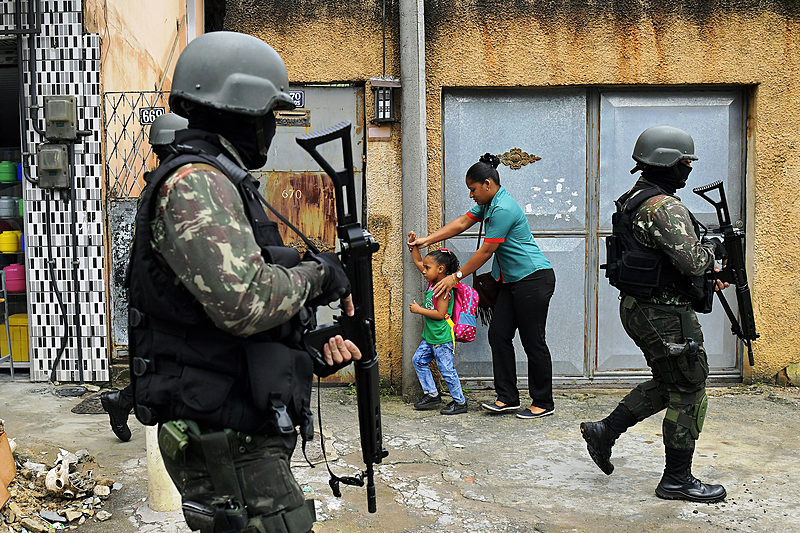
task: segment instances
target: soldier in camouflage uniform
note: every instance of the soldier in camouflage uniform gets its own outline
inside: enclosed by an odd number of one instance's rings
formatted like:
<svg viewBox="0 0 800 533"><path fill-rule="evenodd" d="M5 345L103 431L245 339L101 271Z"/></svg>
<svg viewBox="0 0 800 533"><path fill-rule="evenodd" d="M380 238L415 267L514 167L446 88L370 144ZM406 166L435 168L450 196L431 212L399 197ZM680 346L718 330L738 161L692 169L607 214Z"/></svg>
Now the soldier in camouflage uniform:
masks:
<svg viewBox="0 0 800 533"><path fill-rule="evenodd" d="M605 474L610 475L614 468L610 461L612 447L618 437L637 422L666 409L663 427L666 462L663 476L655 491L660 498L713 503L726 497L724 486L703 483L691 474L691 462L696 442L702 428L707 404L705 389L708 367L702 332L694 309L702 310L713 291L712 280L706 274L714 268L715 258L724 259L725 251L719 239L700 240L698 226L693 216L674 193L684 186L691 170L691 161L696 159L693 140L686 132L673 127L659 126L644 131L637 140L633 156L638 163L631 173L642 170L641 176L633 188L618 200L605 268L610 282L620 290L620 318L626 332L642 351L653 377L634 388L608 417L598 422L584 422L580 426L591 457Z"/></svg>
<svg viewBox="0 0 800 533"><path fill-rule="evenodd" d="M139 208L128 278L130 355L136 417L146 425L159 425L158 440L166 468L181 495L187 526L205 533L238 532L308 533L316 515L289 469L299 430L304 442L314 436L310 402L312 374L328 375L361 356L356 345L336 335L323 347L324 361L314 360L301 346L303 333L313 326L314 307L341 300L344 312L352 316L353 305L346 276L335 254L301 255L283 245L275 223L269 220L258 198L257 184L245 170L263 167L275 129L274 109L293 109L284 62L270 46L255 37L231 32L213 32L192 40L176 62L170 104L173 111L189 119L189 128L176 133L174 151L147 177Z"/></svg>
<svg viewBox="0 0 800 533"><path fill-rule="evenodd" d="M109 415L111 428L115 435L123 442L129 441L131 437L131 432L127 422L129 414L134 405L133 394L133 388L130 384L119 391L109 391L101 393L101 403L103 408ZM188 125L188 120L173 113L166 113L156 118L150 128L148 139L152 149L159 161L163 160L176 150L173 145L175 137L175 131L184 130Z"/></svg>

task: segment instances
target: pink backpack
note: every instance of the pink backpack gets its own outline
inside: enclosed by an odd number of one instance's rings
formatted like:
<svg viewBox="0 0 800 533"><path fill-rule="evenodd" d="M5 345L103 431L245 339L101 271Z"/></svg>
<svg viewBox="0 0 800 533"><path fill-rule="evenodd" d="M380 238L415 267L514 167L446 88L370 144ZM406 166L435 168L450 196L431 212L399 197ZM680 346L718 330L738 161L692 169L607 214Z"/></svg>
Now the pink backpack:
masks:
<svg viewBox="0 0 800 533"><path fill-rule="evenodd" d="M454 335L457 342L471 342L475 340L476 332L476 316L478 305L478 295L476 290L460 281L452 291L454 295L453 316Z"/></svg>

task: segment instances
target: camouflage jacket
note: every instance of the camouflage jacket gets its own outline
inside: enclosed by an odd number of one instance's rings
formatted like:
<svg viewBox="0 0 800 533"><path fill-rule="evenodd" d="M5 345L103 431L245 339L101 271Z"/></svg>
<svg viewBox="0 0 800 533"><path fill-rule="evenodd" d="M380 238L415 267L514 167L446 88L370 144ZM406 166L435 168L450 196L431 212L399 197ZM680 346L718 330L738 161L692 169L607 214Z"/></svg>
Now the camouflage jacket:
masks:
<svg viewBox="0 0 800 533"><path fill-rule="evenodd" d="M262 256L236 187L222 172L206 164L195 163L182 166L166 179L157 194L155 214L151 223L153 249L161 256L180 281L202 305L206 313L221 330L239 336L247 336L270 329L288 320L299 311L306 301L320 294L323 280L323 267L315 262L302 262L292 268L266 263ZM241 161L233 146L221 139L240 167Z"/></svg>
<svg viewBox="0 0 800 533"><path fill-rule="evenodd" d="M674 265L680 272L689 276L699 276L714 267L714 244L709 242L702 243L695 231L690 213L678 197L664 193L650 198L639 207L633 218L633 232L636 239L641 243L651 248L659 248L664 251ZM686 299L666 289L662 294L652 298L655 303L668 304L678 304L687 303ZM655 185L641 178L636 186Z"/></svg>

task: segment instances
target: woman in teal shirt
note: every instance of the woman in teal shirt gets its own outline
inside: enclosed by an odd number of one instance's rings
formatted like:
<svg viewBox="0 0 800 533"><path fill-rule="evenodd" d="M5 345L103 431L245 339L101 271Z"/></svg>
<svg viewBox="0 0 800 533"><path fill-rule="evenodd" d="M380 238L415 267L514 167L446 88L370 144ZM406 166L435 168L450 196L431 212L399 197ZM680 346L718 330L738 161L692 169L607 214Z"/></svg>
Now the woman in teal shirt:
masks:
<svg viewBox="0 0 800 533"><path fill-rule="evenodd" d="M545 339L545 332L549 303L555 288L555 275L551 265L534 240L525 214L513 198L501 185L497 167L501 160L488 152L466 172L466 184L472 199L478 204L468 212L427 237L419 238L410 244L421 248L460 234L483 219L485 229L484 243L461 268L458 272L445 278L434 286L434 293L448 292L463 278L475 272L493 256L492 275L502 284L488 333L492 354L496 401L482 404L483 409L498 413L519 411L521 404L517 387L516 362L513 339L517 329L528 360L528 375L531 406L516 413L520 419L538 418L553 414L554 408L552 393L552 364L550 352Z"/></svg>

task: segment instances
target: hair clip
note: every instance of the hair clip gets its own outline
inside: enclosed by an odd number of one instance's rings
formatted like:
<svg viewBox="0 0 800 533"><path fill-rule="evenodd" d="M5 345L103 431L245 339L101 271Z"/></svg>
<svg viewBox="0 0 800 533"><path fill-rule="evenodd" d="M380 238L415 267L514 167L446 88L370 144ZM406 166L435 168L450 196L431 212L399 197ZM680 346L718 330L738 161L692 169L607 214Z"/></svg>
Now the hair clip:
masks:
<svg viewBox="0 0 800 533"><path fill-rule="evenodd" d="M443 248L443 247L438 250L445 253L447 253L452 254L453 252L446 248Z"/></svg>

